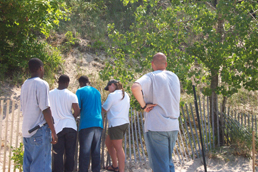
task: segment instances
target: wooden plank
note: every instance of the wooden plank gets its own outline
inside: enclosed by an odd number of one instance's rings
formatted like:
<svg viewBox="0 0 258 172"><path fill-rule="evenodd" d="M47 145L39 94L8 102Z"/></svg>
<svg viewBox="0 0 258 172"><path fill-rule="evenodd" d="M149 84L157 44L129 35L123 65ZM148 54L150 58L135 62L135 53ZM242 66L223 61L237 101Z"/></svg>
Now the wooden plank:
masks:
<svg viewBox="0 0 258 172"><path fill-rule="evenodd" d="M220 135L219 130L219 119L218 106L218 100L216 103L216 108L215 106L216 110L217 122L217 133L218 145L220 148L220 137L219 133ZM216 94L215 96L217 97ZM216 100L217 100L217 99L216 98Z"/></svg>
<svg viewBox="0 0 258 172"><path fill-rule="evenodd" d="M204 123L204 140L205 140L207 141L203 143L206 144L205 149L209 150L208 145L208 138L207 127L206 122L207 124L206 120L205 105L205 97L203 97L203 109ZM201 107L201 104L200 105Z"/></svg>
<svg viewBox="0 0 258 172"><path fill-rule="evenodd" d="M15 146L17 149L18 145L18 140L20 128L20 124L19 126L20 122L20 116L21 112L20 107L20 102L19 100L18 107L17 122L16 124L17 128L16 137Z"/></svg>
<svg viewBox="0 0 258 172"><path fill-rule="evenodd" d="M142 126L142 130L140 131L142 131L144 140L146 140L145 136L144 125L143 120L143 116L141 112L140 113L140 118ZM145 161L146 163L146 159L147 155L145 157L145 153L144 148L143 150Z"/></svg>
<svg viewBox="0 0 258 172"><path fill-rule="evenodd" d="M184 122L188 137L189 141L189 146L190 145L193 157L194 157L194 150L192 144L191 139L188 128L187 123L187 118L185 116L183 105L181 108L184 119ZM187 139L185 139L186 145L188 145L187 143ZM190 152L188 149L188 152L188 153L190 157ZM183 126L182 128L184 128ZM188 148L188 146L186 147Z"/></svg>
<svg viewBox="0 0 258 172"><path fill-rule="evenodd" d="M240 125L240 113L238 113L238 122Z"/></svg>
<svg viewBox="0 0 258 172"><path fill-rule="evenodd" d="M134 143L134 130L133 130L134 127L133 127L133 115L132 115L132 111L131 111L131 132L132 132L132 144L133 144L134 161L135 161L135 163L137 162L137 159L136 159L136 151L135 151L135 146L134 145L136 144ZM132 109L131 109L132 110Z"/></svg>
<svg viewBox="0 0 258 172"><path fill-rule="evenodd" d="M14 113L15 103L16 102L12 101L12 111L11 124L11 128L10 139L9 154L9 159L8 168L8 172L10 172L11 168L11 154L12 156L11 152L12 148L11 150L13 138L13 133L14 119Z"/></svg>
<svg viewBox="0 0 258 172"><path fill-rule="evenodd" d="M200 121L201 122L200 126L201 124L201 132L203 137L202 137L204 145L203 144L204 148L205 149L206 149L206 145L204 144L206 144L205 140L206 140L205 134L204 123L204 118L203 120L204 116L202 113L202 106L200 96L198 96L199 102L199 106L198 106L198 101L197 104L198 108L199 107Z"/></svg>
<svg viewBox="0 0 258 172"><path fill-rule="evenodd" d="M186 144L185 145L187 152L185 155L186 156L186 160L188 161L188 157L190 154L188 147L187 140L187 136L186 138L184 127L182 122L182 118L180 116L180 120L179 120L181 128L182 131L184 136L183 135ZM185 121L186 121L185 117L184 120Z"/></svg>
<svg viewBox="0 0 258 172"><path fill-rule="evenodd" d="M76 139L76 145L75 149L74 164L74 171L77 171L78 160L79 146L78 148L79 144L79 123L80 123L79 119L77 120L76 121L77 128ZM54 158L52 155L52 165L53 163ZM52 154L53 156L53 153Z"/></svg>
<svg viewBox="0 0 258 172"><path fill-rule="evenodd" d="M194 150L195 148L197 159L199 157L198 152L196 146L195 139L192 127L190 116L188 110L187 104L185 104L188 117L189 124L192 136L192 140L194 145ZM193 152L193 159L195 159L195 156Z"/></svg>
<svg viewBox="0 0 258 172"><path fill-rule="evenodd" d="M250 129L250 114L248 112L248 129Z"/></svg>
<svg viewBox="0 0 258 172"><path fill-rule="evenodd" d="M180 128L179 130L179 134L178 132L181 143L181 146L179 142L180 149L181 151L181 147L182 147L184 155L186 159L187 162L188 160L188 159L185 149L185 145L184 147L182 136ZM180 119L180 121L181 121L181 120ZM183 158L183 155L182 156ZM184 161L184 158L183 159Z"/></svg>
<svg viewBox="0 0 258 172"><path fill-rule="evenodd" d="M200 142L199 135L198 134L196 125L193 111L192 105L190 102L190 107L193 119L193 122L196 136L199 150L200 156L202 155L201 151Z"/></svg>
<svg viewBox="0 0 258 172"><path fill-rule="evenodd" d="M183 156L184 150L183 152L181 147L185 148L183 147L185 146L181 146L180 142L182 139L180 130L179 129L178 135L179 139L177 139L177 141L179 149L180 154L182 158L182 162L184 162L184 154Z"/></svg>
<svg viewBox="0 0 258 172"><path fill-rule="evenodd" d="M213 140L213 149L215 149L215 136L214 131L215 133L215 127L214 123L215 119L214 114L214 110L213 103L214 105L213 98L213 94L212 92L211 103L211 109L212 113L211 111L212 115L211 113L212 117L212 126Z"/></svg>
<svg viewBox="0 0 258 172"><path fill-rule="evenodd" d="M175 148L173 149L176 149L176 153L178 156L180 164L182 164L182 162L178 151L177 144L175 144Z"/></svg>
<svg viewBox="0 0 258 172"><path fill-rule="evenodd" d="M2 128L3 128L2 124L3 118L3 114L4 102L5 101L1 100L0 109L0 148L2 145Z"/></svg>
<svg viewBox="0 0 258 172"><path fill-rule="evenodd" d="M212 149L212 145L211 142L212 144L211 139L211 122L210 117L211 113L210 115L209 102L209 97L207 97L207 116L208 120L207 118L208 124L208 129L209 137L209 141L210 149Z"/></svg>
<svg viewBox="0 0 258 172"><path fill-rule="evenodd" d="M246 114L244 112L244 118L245 128L246 126Z"/></svg>
<svg viewBox="0 0 258 172"><path fill-rule="evenodd" d="M241 111L241 128L243 125L243 113Z"/></svg>
<svg viewBox="0 0 258 172"><path fill-rule="evenodd" d="M252 130L254 130L254 118L252 113L252 120L251 118L252 122Z"/></svg>
<svg viewBox="0 0 258 172"><path fill-rule="evenodd" d="M227 125L226 124L227 136L226 134L227 138L227 145L229 145L229 136L228 123L226 123ZM228 107L228 117L230 114L230 107Z"/></svg>
<svg viewBox="0 0 258 172"><path fill-rule="evenodd" d="M101 154L102 158L101 157L102 160L101 165L102 163L102 169L105 165L105 158L104 160L105 154L105 143L104 145L106 137L106 132L108 128L108 123L107 116L104 118L101 118L105 120L103 121L104 125L104 130L102 134L103 134L103 139L102 143L103 141L102 148L102 156ZM104 115L102 116L104 117Z"/></svg>
<svg viewBox="0 0 258 172"><path fill-rule="evenodd" d="M137 150L139 158L139 161L141 165L141 158L139 146L139 143L137 131L136 117L136 113L138 116L138 111L137 114L135 110L134 112L134 116L133 114L134 118L133 116L135 131L135 141L137 146Z"/></svg>
<svg viewBox="0 0 258 172"><path fill-rule="evenodd" d="M128 128L128 134L129 132L128 137L129 141L128 139L129 147L129 164L131 164L132 159L131 152L132 154L131 149L131 135L130 126L131 126L129 123ZM132 112L132 109L131 110ZM131 122L130 121L130 123L131 123Z"/></svg>
<svg viewBox="0 0 258 172"><path fill-rule="evenodd" d="M252 156L253 163L252 161L253 172L255 172L255 133L256 132L252 131L252 152L253 158Z"/></svg>
<svg viewBox="0 0 258 172"><path fill-rule="evenodd" d="M236 122L236 120L234 119L230 121L230 130L234 130L233 129L233 128L231 124ZM234 116L236 114L234 109L233 111L232 109L232 115ZM231 141L232 143L232 132L230 131L230 135Z"/></svg>
<svg viewBox="0 0 258 172"><path fill-rule="evenodd" d="M223 143L221 144L224 145L224 133L225 135L224 131L225 129L223 117L224 116L224 112L222 112L222 103L220 103L220 107L221 107L220 111L219 115L220 113L220 117L219 120L220 118L220 123L216 124L219 125L221 125L221 133L218 133L222 135L221 138L223 140L219 141Z"/></svg>
<svg viewBox="0 0 258 172"><path fill-rule="evenodd" d="M137 119L138 131L140 143L142 151L144 161L146 164L146 159L143 146L142 140L142 136L141 132L142 134L141 130L142 132L140 125L139 119L140 117L139 118L140 113L137 112L137 117L136 115Z"/></svg>
<svg viewBox="0 0 258 172"><path fill-rule="evenodd" d="M5 123L6 127L5 125L5 138L4 143L5 141L4 146L4 157L3 168L3 172L5 172L6 164L6 158L7 144L8 127L8 117L10 105L10 100L7 100L7 104L6 108L7 106L6 110Z"/></svg>

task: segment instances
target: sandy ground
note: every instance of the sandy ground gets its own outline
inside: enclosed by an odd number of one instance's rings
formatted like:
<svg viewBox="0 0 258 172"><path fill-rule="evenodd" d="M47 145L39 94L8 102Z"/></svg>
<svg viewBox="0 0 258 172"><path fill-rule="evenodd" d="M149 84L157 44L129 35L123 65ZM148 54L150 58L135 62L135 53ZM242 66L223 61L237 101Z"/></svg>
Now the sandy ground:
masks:
<svg viewBox="0 0 258 172"><path fill-rule="evenodd" d="M207 171L210 172L251 172L252 170L252 164L251 160L246 158L240 157L235 157L234 160L231 160L227 162L219 159L207 159ZM175 171L178 172L204 172L204 167L201 159L199 157L198 159L192 160L184 164L177 166L176 165ZM152 170L145 164L140 165L130 164L132 165L129 169L127 166L126 172L152 172ZM107 172L107 170L101 170L101 172ZM3 171L2 167L1 165L0 170L1 171ZM258 171L258 169L255 170Z"/></svg>
<svg viewBox="0 0 258 172"><path fill-rule="evenodd" d="M207 159L206 165L207 163L207 171L210 172L241 172L246 171L244 172L249 172L253 171L252 168L252 162L249 158L245 158L240 156L227 155L229 156L223 158L226 158L224 159L217 158ZM174 164L176 165L175 170L177 172L204 172L204 166L202 162L202 159L198 158L199 159L192 160L181 165L179 164ZM145 166L142 170L140 166L136 167L132 166L132 167L125 170L128 172L152 172L152 170L147 166L149 165L145 165ZM102 170L103 172L108 170Z"/></svg>

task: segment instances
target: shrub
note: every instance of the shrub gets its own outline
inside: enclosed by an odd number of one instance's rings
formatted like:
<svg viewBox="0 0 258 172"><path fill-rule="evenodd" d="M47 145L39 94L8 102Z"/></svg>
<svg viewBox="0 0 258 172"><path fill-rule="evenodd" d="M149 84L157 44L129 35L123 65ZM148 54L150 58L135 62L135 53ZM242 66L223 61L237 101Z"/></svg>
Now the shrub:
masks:
<svg viewBox="0 0 258 172"><path fill-rule="evenodd" d="M23 145L21 142L19 147L14 149L15 148L11 147L12 149L13 154L11 158L11 160L13 160L15 164L15 169L21 169L22 171L23 163L23 155L24 157Z"/></svg>
<svg viewBox="0 0 258 172"><path fill-rule="evenodd" d="M26 72L27 63L30 58L36 57L42 59L44 63L50 64L49 61L45 62L45 59L49 59L48 53L44 50L47 45L38 41L41 37L48 37L50 31L54 26L58 25L60 19L64 19L66 15L66 8L62 1L63 0L39 0L35 1L27 0L20 0L18 1L8 0L6 1L1 1L0 6L1 6L0 39L0 75L2 79L6 75L11 75L15 72ZM54 62L56 59L54 57Z"/></svg>

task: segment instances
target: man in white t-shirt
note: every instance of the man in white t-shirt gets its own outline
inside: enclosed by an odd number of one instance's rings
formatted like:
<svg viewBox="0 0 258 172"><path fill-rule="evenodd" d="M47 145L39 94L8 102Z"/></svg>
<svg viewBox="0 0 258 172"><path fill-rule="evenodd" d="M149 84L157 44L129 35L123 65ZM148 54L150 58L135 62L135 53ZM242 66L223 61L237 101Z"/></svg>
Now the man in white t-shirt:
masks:
<svg viewBox="0 0 258 172"><path fill-rule="evenodd" d="M58 82L58 88L51 90L49 94L50 100L50 105L55 123L54 125L59 139L58 143L53 146L54 151L53 156L54 159L52 172L72 172L74 168L74 160L76 141L77 134L77 130L76 119L80 112L77 96L73 93L67 89L70 80L67 75L60 75ZM63 163L63 157L65 151L65 163ZM72 113L72 109L74 110L74 114Z"/></svg>
<svg viewBox="0 0 258 172"><path fill-rule="evenodd" d="M145 132L146 146L148 154L150 165L154 172L174 172L174 165L172 159L172 155L174 146L175 146L179 129L179 125L178 118L180 114L179 104L180 102L180 83L177 75L172 72L166 70L167 64L167 57L162 53L158 53L153 56L152 67L154 71L147 74L143 76L134 83L131 89L133 94L139 103L141 107L145 112L145 123L144 128Z"/></svg>
<svg viewBox="0 0 258 172"><path fill-rule="evenodd" d="M51 172L51 143L56 144L58 139L54 128L52 116L50 108L49 97L49 86L47 82L42 79L44 74L44 69L43 64L41 60L37 58L33 58L28 62L31 78L27 79L22 85L20 98L21 104L21 109L23 116L22 134L23 138L24 147L23 168L23 172L29 172L40 171ZM51 135L52 137L52 143L51 140Z"/></svg>

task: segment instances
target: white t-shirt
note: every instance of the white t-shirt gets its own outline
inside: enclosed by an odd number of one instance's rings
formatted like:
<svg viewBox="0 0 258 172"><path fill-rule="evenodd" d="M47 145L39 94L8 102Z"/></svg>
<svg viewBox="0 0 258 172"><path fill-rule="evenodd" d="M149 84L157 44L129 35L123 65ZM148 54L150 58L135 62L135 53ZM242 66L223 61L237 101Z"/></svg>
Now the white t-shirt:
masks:
<svg viewBox="0 0 258 172"><path fill-rule="evenodd" d="M125 91L125 95L123 100L122 97L123 97L122 93L122 90L115 90L115 91L109 94L106 101L104 103L102 107L107 111L107 117L109 125L109 129L111 127L119 126L124 124L129 123L129 113L130 103L130 99L127 93Z"/></svg>
<svg viewBox="0 0 258 172"><path fill-rule="evenodd" d="M46 123L44 116L42 112L44 110L50 107L49 98L49 86L47 82L43 80L38 77L34 77L34 78L27 79L23 84L21 90L20 100L21 102L21 110L23 115L22 136L26 138L30 137L36 133L36 131L35 131L30 134L28 131L38 125L40 125Z"/></svg>
<svg viewBox="0 0 258 172"><path fill-rule="evenodd" d="M54 124L56 132L57 133L61 132L63 129L64 128L71 128L75 130L77 130L77 127L75 119L72 113L72 104L74 103L78 103L78 100L76 95L67 89L61 89L63 90L56 89L52 89L49 94L51 111L54 119Z"/></svg>
<svg viewBox="0 0 258 172"><path fill-rule="evenodd" d="M177 75L172 72L164 70L165 71L157 70L158 71L151 72L143 76L135 82L140 84L142 88L144 99L146 103L150 103L157 104L151 111L145 114L145 132L149 131L172 131L179 130L179 125L178 118L180 114L180 83Z"/></svg>

